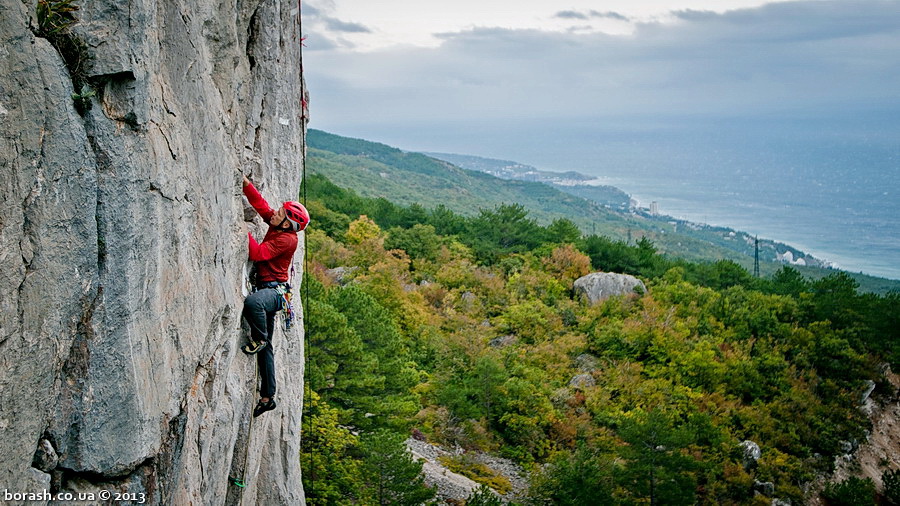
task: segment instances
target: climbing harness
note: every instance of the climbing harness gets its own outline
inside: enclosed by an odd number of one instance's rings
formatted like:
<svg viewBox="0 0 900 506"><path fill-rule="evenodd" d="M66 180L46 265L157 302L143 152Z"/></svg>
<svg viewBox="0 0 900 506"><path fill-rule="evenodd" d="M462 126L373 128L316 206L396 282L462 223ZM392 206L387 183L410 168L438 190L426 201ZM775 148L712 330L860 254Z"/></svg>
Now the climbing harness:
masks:
<svg viewBox="0 0 900 506"><path fill-rule="evenodd" d="M292 299L292 287L289 280L288 282L272 282L264 283L258 286L253 286L250 291L255 292L264 289L273 288L281 299L279 311L281 312L283 327L284 331L289 331L294 324L295 314ZM290 279L293 279L295 271L292 261Z"/></svg>

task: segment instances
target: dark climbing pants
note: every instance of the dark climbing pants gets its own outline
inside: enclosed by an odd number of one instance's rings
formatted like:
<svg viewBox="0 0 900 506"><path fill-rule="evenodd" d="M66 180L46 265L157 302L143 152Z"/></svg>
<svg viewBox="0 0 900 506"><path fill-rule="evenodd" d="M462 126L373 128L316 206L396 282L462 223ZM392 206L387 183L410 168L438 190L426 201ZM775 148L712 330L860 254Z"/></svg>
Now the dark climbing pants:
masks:
<svg viewBox="0 0 900 506"><path fill-rule="evenodd" d="M267 345L256 354L261 379L260 392L260 397L274 398L276 387L274 360L274 351L272 339L274 331L275 315L282 307L282 298L274 288L266 288L255 291L247 297L244 304L243 315L250 327L252 339L256 341L266 341Z"/></svg>

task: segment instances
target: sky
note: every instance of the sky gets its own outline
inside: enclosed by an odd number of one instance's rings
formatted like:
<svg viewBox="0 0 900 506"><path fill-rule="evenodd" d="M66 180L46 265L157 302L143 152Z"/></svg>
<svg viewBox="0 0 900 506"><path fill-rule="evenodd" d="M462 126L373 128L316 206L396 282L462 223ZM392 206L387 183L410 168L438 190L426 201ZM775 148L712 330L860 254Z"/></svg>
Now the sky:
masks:
<svg viewBox="0 0 900 506"><path fill-rule="evenodd" d="M814 115L825 112L849 116L868 110L900 109L900 1L871 1L825 0L770 2L751 0L631 0L540 2L532 0L459 0L452 2L427 2L420 0L310 0L303 2L304 69L311 96L312 127L345 134L413 125L591 118L644 118L648 117L765 114Z"/></svg>
<svg viewBox="0 0 900 506"><path fill-rule="evenodd" d="M744 173L724 180L743 180L752 168L758 181L795 188L800 194L773 206L768 216L739 216L761 236L810 247L818 256L850 259L843 267L900 278L900 225L895 218L900 209L900 52L900 0L813 0L791 1L737 0L457 0L450 2L410 0L303 0L304 73L310 94L310 127L414 151L468 154L515 161L554 171L576 170L591 175L610 176L625 191L642 198L663 199L674 185L698 185L723 178L712 171L744 166ZM686 159L672 160L680 151L633 141L662 130L670 139L686 138L695 148ZM682 201L695 207L675 216L728 226L738 226L704 208L703 188L696 188L701 196ZM834 187L848 190L841 200L804 193ZM861 215L873 223L877 213L883 228L867 230L846 216ZM718 146L706 142L724 126L726 131ZM853 145L823 160L831 145ZM609 167L609 146L616 149L619 167ZM746 204L760 205L764 192L745 197ZM818 163L831 163L832 174L816 174ZM798 202L820 202L800 216ZM673 171L691 171L705 163L690 180ZM794 227L783 232L775 227L786 223ZM820 206L834 206L826 218ZM708 191L733 191L720 185ZM685 135L694 130L707 137ZM835 226L818 229L823 221ZM734 199L744 198L737 187ZM813 228L816 236L801 235Z"/></svg>

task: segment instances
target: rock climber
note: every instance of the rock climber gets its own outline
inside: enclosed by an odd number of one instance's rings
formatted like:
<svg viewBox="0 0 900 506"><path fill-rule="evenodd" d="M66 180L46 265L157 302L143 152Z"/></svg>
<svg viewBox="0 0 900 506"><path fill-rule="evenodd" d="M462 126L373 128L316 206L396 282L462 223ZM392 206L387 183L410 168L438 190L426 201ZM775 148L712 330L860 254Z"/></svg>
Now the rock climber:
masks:
<svg viewBox="0 0 900 506"><path fill-rule="evenodd" d="M302 204L292 201L285 202L277 211L272 208L245 175L243 181L243 191L249 202L269 226L262 243L258 243L249 231L249 259L256 264L256 277L252 292L245 300L243 314L251 329L250 343L241 348L247 354L256 354L261 379L260 398L253 412L254 418L276 407L274 396L276 388L272 339L276 312L282 309L283 295L291 287L287 286L294 253L298 245L298 232L304 230L309 222L308 212Z"/></svg>

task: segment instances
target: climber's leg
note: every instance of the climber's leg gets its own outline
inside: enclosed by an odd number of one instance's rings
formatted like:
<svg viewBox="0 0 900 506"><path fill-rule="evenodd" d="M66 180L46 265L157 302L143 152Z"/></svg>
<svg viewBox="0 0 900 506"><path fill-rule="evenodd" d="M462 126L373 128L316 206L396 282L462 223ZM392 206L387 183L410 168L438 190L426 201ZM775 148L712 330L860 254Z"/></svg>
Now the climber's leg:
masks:
<svg viewBox="0 0 900 506"><path fill-rule="evenodd" d="M275 326L275 316L277 311L266 312L267 334L270 338L269 344L257 354L258 366L261 380L260 389L260 400L254 410L254 416L258 416L267 411L274 409L276 405L275 399L276 385L274 361L274 348L271 342L271 338L274 334Z"/></svg>
<svg viewBox="0 0 900 506"><path fill-rule="evenodd" d="M258 365L261 380L260 391L260 397L270 399L274 397L276 389L275 371L274 364L274 348L270 340L267 346L260 351L257 355Z"/></svg>
<svg viewBox="0 0 900 506"><path fill-rule="evenodd" d="M269 322L269 314L273 314L280 308L281 302L280 297L275 289L269 288L256 291L247 297L244 304L243 315L251 329L251 343L241 349L247 353L255 353L263 349L270 340L272 327Z"/></svg>

